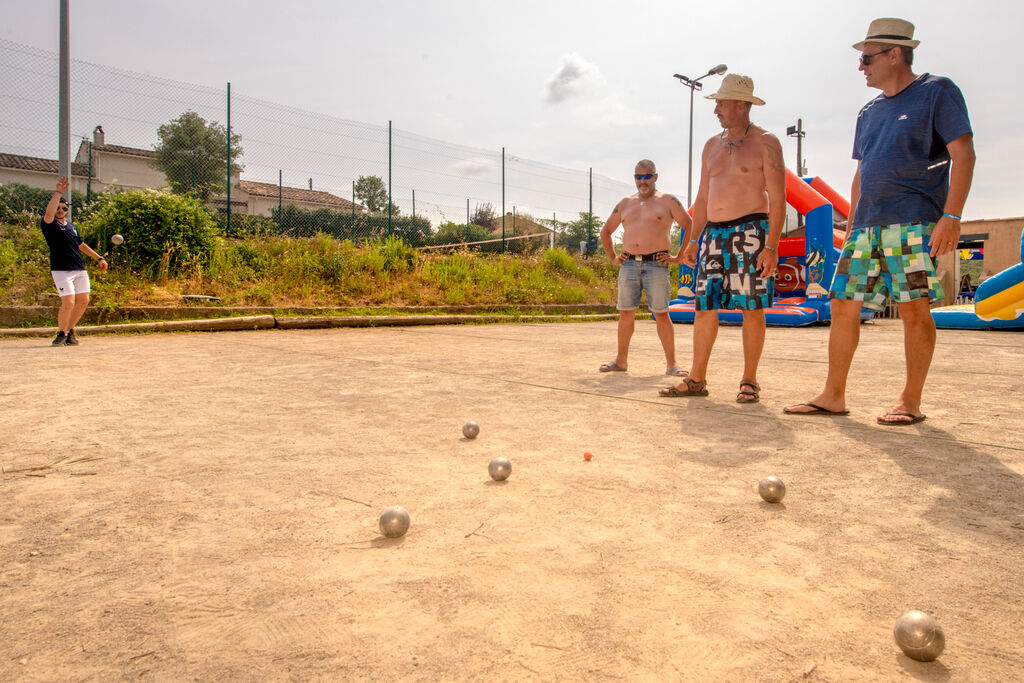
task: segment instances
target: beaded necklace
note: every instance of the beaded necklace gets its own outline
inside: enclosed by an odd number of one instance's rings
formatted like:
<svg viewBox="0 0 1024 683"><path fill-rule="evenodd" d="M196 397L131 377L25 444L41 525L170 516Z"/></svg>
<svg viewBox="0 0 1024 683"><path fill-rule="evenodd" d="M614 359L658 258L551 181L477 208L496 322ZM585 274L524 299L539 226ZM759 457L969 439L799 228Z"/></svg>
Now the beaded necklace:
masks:
<svg viewBox="0 0 1024 683"><path fill-rule="evenodd" d="M728 147L728 152L731 156L734 147L741 145L749 132L752 123L749 123L742 137L738 140L733 141L724 139L728 131L724 129L720 137L719 145Z"/></svg>

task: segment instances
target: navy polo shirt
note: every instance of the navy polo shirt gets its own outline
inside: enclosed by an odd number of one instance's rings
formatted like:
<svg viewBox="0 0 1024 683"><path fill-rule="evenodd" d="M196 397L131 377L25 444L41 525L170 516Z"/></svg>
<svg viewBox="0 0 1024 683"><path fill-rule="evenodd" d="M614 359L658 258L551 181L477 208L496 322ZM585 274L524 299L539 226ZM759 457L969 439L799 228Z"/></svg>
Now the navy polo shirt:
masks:
<svg viewBox="0 0 1024 683"><path fill-rule="evenodd" d="M66 271L85 270L85 265L79 247L83 240L72 222L68 221L62 225L55 220L47 223L43 217L40 223L42 232L49 247L50 255L50 271Z"/></svg>
<svg viewBox="0 0 1024 683"><path fill-rule="evenodd" d="M946 144L972 131L965 101L960 90L950 79L924 73L899 93L891 97L881 94L863 107L857 119L853 158L860 161L860 195L855 211L853 228L920 221L935 222L941 217L948 192L950 160Z"/></svg>

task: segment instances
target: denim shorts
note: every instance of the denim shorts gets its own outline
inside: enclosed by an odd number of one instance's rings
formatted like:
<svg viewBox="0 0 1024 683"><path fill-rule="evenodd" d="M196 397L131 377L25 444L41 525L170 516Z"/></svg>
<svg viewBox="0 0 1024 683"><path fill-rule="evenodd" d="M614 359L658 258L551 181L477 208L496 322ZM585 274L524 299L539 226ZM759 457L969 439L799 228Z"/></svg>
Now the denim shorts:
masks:
<svg viewBox="0 0 1024 683"><path fill-rule="evenodd" d="M830 291L830 299L861 301L868 310L883 311L888 298L901 304L920 299L927 299L933 302L944 298L944 292L937 275L935 261L930 255L929 238L935 223L927 222L912 222L854 229L844 244Z"/></svg>
<svg viewBox="0 0 1024 683"><path fill-rule="evenodd" d="M669 310L670 272L669 265L651 261L627 260L621 264L619 272L617 310L635 310L640 306L641 292L646 292L648 308L653 313L663 313Z"/></svg>

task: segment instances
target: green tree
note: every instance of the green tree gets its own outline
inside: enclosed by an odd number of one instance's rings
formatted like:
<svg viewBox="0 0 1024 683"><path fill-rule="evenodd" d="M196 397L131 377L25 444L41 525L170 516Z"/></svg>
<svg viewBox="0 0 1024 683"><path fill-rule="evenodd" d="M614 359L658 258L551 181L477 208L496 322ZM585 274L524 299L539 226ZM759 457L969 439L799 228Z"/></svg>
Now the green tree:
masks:
<svg viewBox="0 0 1024 683"><path fill-rule="evenodd" d="M604 223L602 219L587 212L579 212L579 218L568 223L560 224L556 241L557 245L564 246L572 252L578 252L580 242L586 242L591 235L597 238Z"/></svg>
<svg viewBox="0 0 1024 683"><path fill-rule="evenodd" d="M156 157L153 164L164 173L170 186L175 193L191 195L206 203L212 195L225 191L227 179L227 129L216 122L208 122L193 111L186 111L177 118L158 128L159 144L155 147ZM232 174L240 173L242 165L235 162L243 153L239 134L231 133Z"/></svg>
<svg viewBox="0 0 1024 683"><path fill-rule="evenodd" d="M500 221L496 214L493 206L489 203L478 204L475 209L470 220L471 224L482 226L491 232L500 226Z"/></svg>
<svg viewBox="0 0 1024 683"><path fill-rule="evenodd" d="M388 193L382 178L378 176L360 176L355 184L355 196L367 209L371 213L381 213L387 211L388 201Z"/></svg>

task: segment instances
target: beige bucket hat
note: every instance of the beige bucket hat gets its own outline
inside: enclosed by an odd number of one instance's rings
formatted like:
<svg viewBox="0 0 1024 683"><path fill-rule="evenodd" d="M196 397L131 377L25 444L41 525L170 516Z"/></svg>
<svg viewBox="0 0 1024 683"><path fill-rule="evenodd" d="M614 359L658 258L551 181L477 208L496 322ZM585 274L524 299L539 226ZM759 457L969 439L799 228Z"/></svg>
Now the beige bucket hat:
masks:
<svg viewBox="0 0 1024 683"><path fill-rule="evenodd" d="M730 73L723 78L718 91L712 94L705 96L706 99L721 100L736 100L750 102L756 105L764 105L765 101L753 95L754 85L753 80L748 76Z"/></svg>
<svg viewBox="0 0 1024 683"><path fill-rule="evenodd" d="M907 21L896 18L879 18L871 22L864 40L853 45L854 50L862 51L866 43L874 42L916 48L921 42L913 39L914 25Z"/></svg>

